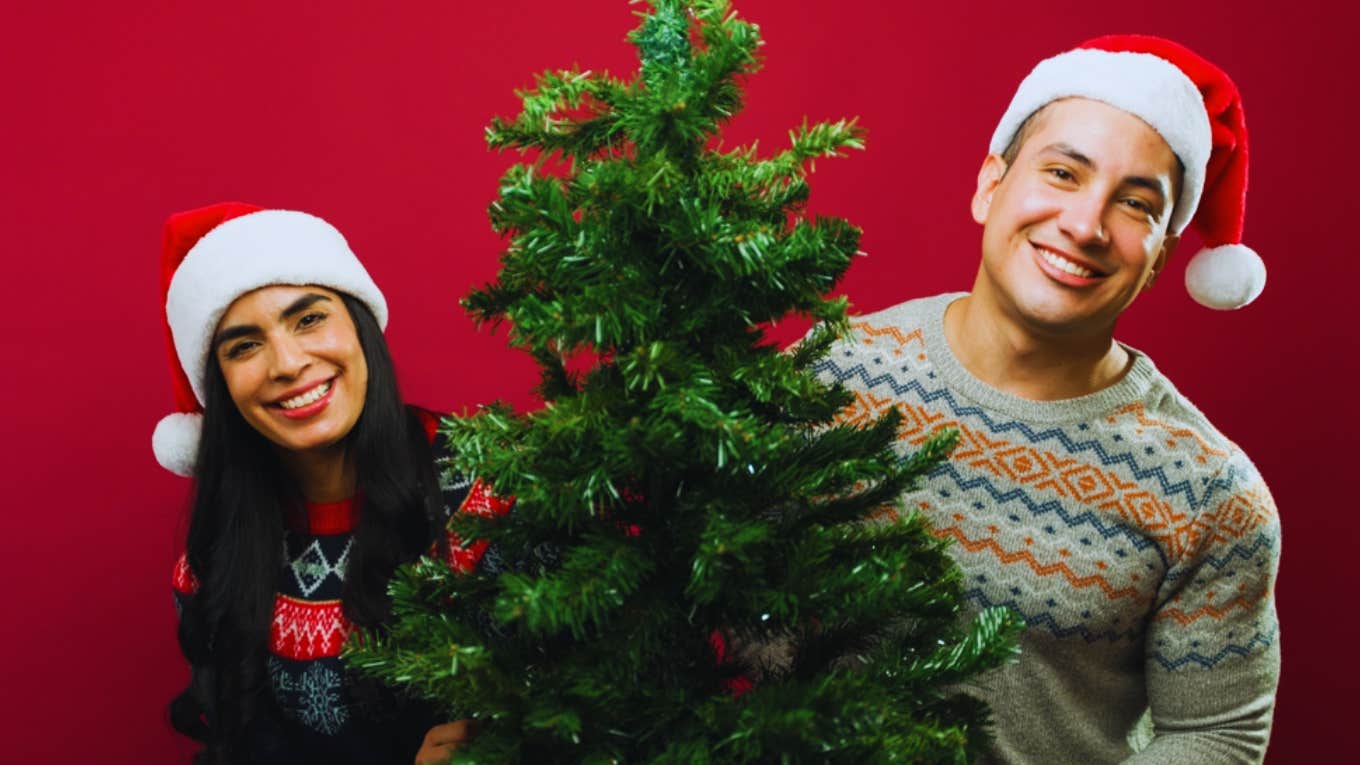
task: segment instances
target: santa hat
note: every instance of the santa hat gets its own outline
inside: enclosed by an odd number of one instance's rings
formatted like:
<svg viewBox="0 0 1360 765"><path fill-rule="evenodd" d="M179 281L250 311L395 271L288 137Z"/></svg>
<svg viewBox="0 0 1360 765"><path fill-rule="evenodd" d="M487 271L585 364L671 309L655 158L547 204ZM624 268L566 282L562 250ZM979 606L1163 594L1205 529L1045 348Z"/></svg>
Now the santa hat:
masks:
<svg viewBox="0 0 1360 765"><path fill-rule="evenodd" d="M177 411L159 420L152 437L153 452L161 466L184 477L193 475L200 438L206 374L212 336L225 310L240 296L268 284L318 285L349 294L365 303L383 328L387 323L386 301L339 231L324 220L303 212L267 209L231 201L171 215L164 227L160 284L165 297L166 334Z"/></svg>
<svg viewBox="0 0 1360 765"><path fill-rule="evenodd" d="M1247 181L1248 142L1243 110L1237 87L1222 70L1179 44L1160 38L1137 35L1117 35L1092 39L1075 49L1040 62L1023 81L993 134L989 149L994 155L1003 153L1027 118L1046 104L1066 97L1083 97L1107 103L1141 118L1160 134L1185 167L1183 181L1169 228L1176 235L1192 224L1206 246L1192 257L1186 269L1186 287L1197 302L1214 309L1237 309L1256 299L1265 285L1265 266L1257 254L1241 243Z"/></svg>

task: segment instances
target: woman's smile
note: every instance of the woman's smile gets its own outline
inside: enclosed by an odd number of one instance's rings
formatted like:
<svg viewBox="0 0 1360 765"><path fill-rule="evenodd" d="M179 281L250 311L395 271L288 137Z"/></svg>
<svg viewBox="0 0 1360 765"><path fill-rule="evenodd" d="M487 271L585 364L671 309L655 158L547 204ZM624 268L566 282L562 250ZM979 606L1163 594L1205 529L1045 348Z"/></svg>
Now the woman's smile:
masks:
<svg viewBox="0 0 1360 765"><path fill-rule="evenodd" d="M283 416L295 420L305 419L320 413L327 407L332 399L336 377L305 387L301 393L291 393L269 405L274 408Z"/></svg>

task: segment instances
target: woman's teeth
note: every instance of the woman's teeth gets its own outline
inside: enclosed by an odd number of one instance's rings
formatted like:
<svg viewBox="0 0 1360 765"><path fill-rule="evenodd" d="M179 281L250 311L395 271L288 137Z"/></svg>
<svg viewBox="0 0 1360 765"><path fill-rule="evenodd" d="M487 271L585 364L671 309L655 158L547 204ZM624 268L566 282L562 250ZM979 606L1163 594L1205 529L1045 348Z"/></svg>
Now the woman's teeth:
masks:
<svg viewBox="0 0 1360 765"><path fill-rule="evenodd" d="M298 396L282 401L279 405L284 409L296 409L314 402L318 400L331 390L332 381L327 381Z"/></svg>
<svg viewBox="0 0 1360 765"><path fill-rule="evenodd" d="M1048 263L1058 269L1073 275L1089 278L1095 276L1095 272L1080 266L1073 262L1058 256L1046 250L1040 250L1041 257Z"/></svg>

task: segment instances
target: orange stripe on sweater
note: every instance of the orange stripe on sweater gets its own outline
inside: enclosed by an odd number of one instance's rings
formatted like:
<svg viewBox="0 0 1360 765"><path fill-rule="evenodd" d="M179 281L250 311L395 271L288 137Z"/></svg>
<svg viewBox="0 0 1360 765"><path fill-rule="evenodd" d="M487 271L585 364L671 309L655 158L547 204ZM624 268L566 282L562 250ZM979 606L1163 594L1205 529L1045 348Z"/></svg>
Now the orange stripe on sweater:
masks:
<svg viewBox="0 0 1360 765"><path fill-rule="evenodd" d="M1162 429L1175 438L1185 439L1189 438L1198 444L1202 453L1196 458L1201 462L1205 462L1205 456L1226 457L1229 452L1214 447L1194 430L1172 426L1171 424L1147 416L1145 407L1142 402L1134 402L1116 410L1115 415L1107 418L1107 422L1112 424L1116 422L1119 416L1132 414L1141 426Z"/></svg>
<svg viewBox="0 0 1360 765"><path fill-rule="evenodd" d="M893 349L896 354L900 355L904 347L912 343L921 346L918 355L919 360L925 358L925 349L922 331L920 327L909 333L903 333L899 328L890 325L886 327L875 327L865 322L851 322L851 328L860 332L862 336L861 342L866 345L874 345L877 339L887 339L895 342L898 347Z"/></svg>
<svg viewBox="0 0 1360 765"><path fill-rule="evenodd" d="M1064 563L1060 562L1046 564L1040 563L1029 550L1007 551L991 538L971 540L957 527L935 529L932 533L941 538L952 538L968 552L988 551L1004 564L1024 563L1037 574L1044 577L1059 574L1078 590L1096 587L1102 590L1108 599L1130 598L1138 602L1151 602L1152 597L1132 587L1116 588L1106 579L1098 575L1080 576Z"/></svg>
<svg viewBox="0 0 1360 765"><path fill-rule="evenodd" d="M1256 607L1259 603L1271 594L1268 590L1259 595L1252 597L1239 597L1222 606L1207 604L1191 612L1187 612L1178 608L1164 608L1154 616L1154 621L1162 621L1173 620L1182 625L1188 625L1203 618L1211 618L1215 620L1221 620L1235 610L1249 611Z"/></svg>

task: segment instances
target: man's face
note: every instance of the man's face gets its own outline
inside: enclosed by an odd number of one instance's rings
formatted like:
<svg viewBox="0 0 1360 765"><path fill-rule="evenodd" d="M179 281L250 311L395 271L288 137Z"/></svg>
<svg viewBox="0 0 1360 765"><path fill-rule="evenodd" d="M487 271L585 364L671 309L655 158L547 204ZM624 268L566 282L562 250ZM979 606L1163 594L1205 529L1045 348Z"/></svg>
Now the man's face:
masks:
<svg viewBox="0 0 1360 765"><path fill-rule="evenodd" d="M974 219L984 226L982 263L973 297L990 302L1028 328L1048 336L1111 332L1118 316L1155 277L1178 239L1168 233L1179 171L1176 157L1161 136L1142 120L1122 110L1097 101L1075 98L1053 102L1038 115L1010 168L993 154L984 161L971 207Z"/></svg>

